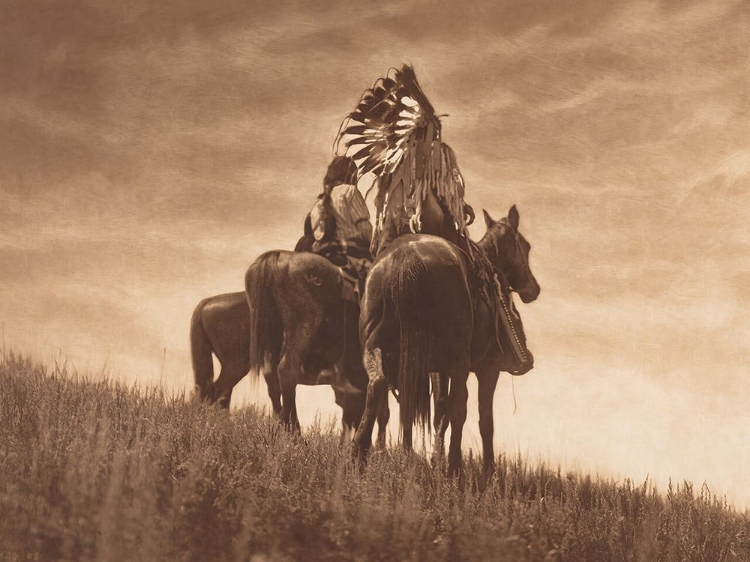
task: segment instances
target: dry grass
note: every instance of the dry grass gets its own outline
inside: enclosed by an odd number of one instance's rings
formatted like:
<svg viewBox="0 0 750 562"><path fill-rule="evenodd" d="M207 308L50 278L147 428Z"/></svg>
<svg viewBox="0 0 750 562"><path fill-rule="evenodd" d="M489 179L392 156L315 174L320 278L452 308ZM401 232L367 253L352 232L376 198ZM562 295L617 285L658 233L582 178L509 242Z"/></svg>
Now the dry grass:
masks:
<svg viewBox="0 0 750 562"><path fill-rule="evenodd" d="M695 561L750 560L750 517L732 510L704 489L697 493L687 482L660 495L650 484L614 483L500 457L494 478L484 481L477 461L466 460L466 488L462 491L424 458L395 449L374 454L363 473L350 464L348 448L338 447L338 427L314 427L296 439L281 431L276 423L253 409L228 414L150 389L132 389L109 381L93 382L69 375L62 366L49 371L9 355L0 366L0 560L254 560L423 560L578 561L636 560Z"/></svg>

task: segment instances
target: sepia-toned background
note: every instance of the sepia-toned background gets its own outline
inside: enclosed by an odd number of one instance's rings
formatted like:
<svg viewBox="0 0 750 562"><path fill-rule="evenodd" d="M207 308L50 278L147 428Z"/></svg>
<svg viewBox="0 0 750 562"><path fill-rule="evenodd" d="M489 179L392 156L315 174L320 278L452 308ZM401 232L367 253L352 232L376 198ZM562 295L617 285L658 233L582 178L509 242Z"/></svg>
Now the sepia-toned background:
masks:
<svg viewBox="0 0 750 562"><path fill-rule="evenodd" d="M365 6L349 2L152 2L145 0L5 0L0 7L0 309L4 346L46 360L66 357L79 369L145 385L162 383L177 390L192 387L187 333L192 309L203 296L242 289L245 268L264 250L291 247L301 233L302 219L318 193L339 123L371 81L402 62L413 63L422 87L443 119L445 140L454 148L467 183L467 202L498 217L517 203L542 293L537 303L519 306L537 367L521 379L503 375L496 396L496 437L502 451L640 481L649 475L663 488L669 476L703 482L741 507L750 505L750 305L750 2L729 0L688 2L622 1L381 2ZM302 422L337 413L330 389L302 389L299 393ZM245 381L236 402L266 400L262 382L253 392ZM467 445L477 448L476 408L470 404ZM470 229L477 239L484 231L479 223Z"/></svg>

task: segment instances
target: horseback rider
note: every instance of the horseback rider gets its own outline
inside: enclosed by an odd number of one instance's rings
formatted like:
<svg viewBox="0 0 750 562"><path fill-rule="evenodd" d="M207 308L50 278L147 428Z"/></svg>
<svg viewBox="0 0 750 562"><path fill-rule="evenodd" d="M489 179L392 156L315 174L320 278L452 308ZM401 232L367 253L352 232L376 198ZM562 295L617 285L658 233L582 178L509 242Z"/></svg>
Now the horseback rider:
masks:
<svg viewBox="0 0 750 562"><path fill-rule="evenodd" d="M475 219L474 209L464 201L465 185L454 151L443 140L441 121L417 81L413 68L409 65L402 65L376 81L374 85L365 91L355 109L348 114L341 126L335 148L359 162L359 174L373 174L376 178L376 228L371 247L372 255L382 254L395 239L410 232L437 235L456 245L465 254L472 284L492 302L503 302L504 296L497 288L508 282L501 279L499 286L494 280L496 273L493 266L469 237L467 228Z"/></svg>
<svg viewBox="0 0 750 562"><path fill-rule="evenodd" d="M312 241L311 251L323 256L342 269L360 288L373 259L369 249L373 230L368 209L364 198L357 188L358 169L354 161L346 156L336 156L331 163L324 178L324 189L313 206L308 216L309 222L305 225L312 230Z"/></svg>

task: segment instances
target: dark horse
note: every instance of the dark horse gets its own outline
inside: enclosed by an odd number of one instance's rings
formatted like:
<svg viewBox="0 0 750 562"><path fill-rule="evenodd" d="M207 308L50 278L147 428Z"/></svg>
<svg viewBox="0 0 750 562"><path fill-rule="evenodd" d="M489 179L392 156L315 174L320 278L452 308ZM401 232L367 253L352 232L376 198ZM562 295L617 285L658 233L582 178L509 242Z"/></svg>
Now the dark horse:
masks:
<svg viewBox="0 0 750 562"><path fill-rule="evenodd" d="M528 245L517 232L518 216L514 206L508 219L496 222L488 219L488 229L479 246L486 261L485 275L490 270L491 280L478 278L467 253L440 237L416 234L398 236L378 257L367 278L360 319L360 333L365 367L369 378L365 413L355 437L355 453L362 455L369 449L375 416L385 401L389 387L399 391L400 422L404 445L411 448L413 423L426 427L429 423L430 372L438 372L442 389L450 388L446 396L443 390L436 394L441 401L436 411L440 435L444 434L446 422L450 422L452 430L448 461L449 472L455 474L460 469L462 431L466 416L467 389L466 384L470 370L475 370L481 379L487 380L490 363L494 371L493 391L499 369L522 375L533 367L533 357L526 347L522 326L513 310L503 269L518 289L524 300L536 298L539 289L528 268ZM483 388L491 415L492 394L489 388ZM502 299L492 283L500 283ZM531 280L523 282L525 268ZM483 417L487 420L486 402Z"/></svg>
<svg viewBox="0 0 750 562"><path fill-rule="evenodd" d="M190 330L191 353L196 393L199 400L217 404L228 409L234 387L250 372L250 314L245 291L218 295L204 299L196 306L192 316ZM349 431L356 428L361 416L361 407L358 399L350 397L349 393L334 388L336 404L342 407L343 440ZM281 412L281 395L278 378L274 369L268 369L263 372L274 411L278 416ZM305 234L296 245L295 252L310 251L313 241L309 215L305 222ZM380 418L378 441L384 444L387 418ZM215 381L212 354L216 356L221 366L220 374Z"/></svg>
<svg viewBox="0 0 750 562"><path fill-rule="evenodd" d="M190 332L191 355L196 395L202 402L216 403L225 408L229 407L233 389L249 371L249 313L245 292L236 292L209 297L202 300L195 308L191 319ZM273 381L266 379L269 394L275 411L279 396L278 391L274 391ZM213 357L214 353L221 366L219 377L214 381L214 372Z"/></svg>
<svg viewBox="0 0 750 562"><path fill-rule="evenodd" d="M238 292L213 296L202 300L195 309L192 317L190 331L191 351L196 393L200 400L210 403L216 403L225 408L229 407L233 389L250 371L250 336L249 332L250 316L245 292ZM334 388L335 401L342 409L343 439L350 430L356 428L361 411L347 393ZM273 370L267 370L264 375L275 415L280 415L281 404L278 378ZM214 382L214 374L212 354L216 356L221 366L220 374ZM380 426L379 439L385 440L385 426Z"/></svg>
<svg viewBox="0 0 750 562"><path fill-rule="evenodd" d="M250 358L249 313L245 291L212 296L204 299L195 307L191 320L190 331L191 355L196 394L199 399L212 404L216 403L225 408L229 407L233 389L250 370ZM309 214L304 222L304 233L295 246L295 252L311 251L313 240ZM268 373L266 379L269 394L275 413L280 412L280 393L277 380ZM215 382L212 354L216 355L221 367L220 375Z"/></svg>
<svg viewBox="0 0 750 562"><path fill-rule="evenodd" d="M273 380L280 395L279 414L283 423L290 429L299 430L296 408L296 385L330 384L336 392L338 402L344 410L345 426L356 429L364 411L367 379L361 360L361 350L356 328L358 324L359 306L356 299L344 298L345 282L338 267L317 254L274 251L261 255L249 268L245 277L247 300L249 307L249 369L257 373L262 371L266 380ZM385 407L380 412L378 442L384 445L388 411Z"/></svg>
<svg viewBox="0 0 750 562"><path fill-rule="evenodd" d="M494 471L494 451L493 440L494 432L493 399L500 371L508 371L517 375L529 370L533 364L533 359L525 346L525 335L520 320L507 325L505 329L517 332L512 334L511 347L503 346L494 337L497 319L489 314L490 308L479 307L475 322L471 364L471 371L477 374L478 384L479 424L483 447L483 461L486 472ZM515 206L510 209L507 217L496 221L484 210L484 215L487 232L477 246L494 266L508 281L507 288L517 292L524 303L533 302L539 296L540 288L529 266L530 245L519 231L520 216ZM442 453L444 436L448 426L446 414L448 387L448 382L443 373L431 373L435 405L434 425L436 432L436 451ZM527 367L521 372L514 372L507 367L513 363L512 354L517 354L520 348L530 355ZM509 292L505 291L503 300L511 309L511 314L516 314ZM503 283L500 290L505 290L507 286Z"/></svg>

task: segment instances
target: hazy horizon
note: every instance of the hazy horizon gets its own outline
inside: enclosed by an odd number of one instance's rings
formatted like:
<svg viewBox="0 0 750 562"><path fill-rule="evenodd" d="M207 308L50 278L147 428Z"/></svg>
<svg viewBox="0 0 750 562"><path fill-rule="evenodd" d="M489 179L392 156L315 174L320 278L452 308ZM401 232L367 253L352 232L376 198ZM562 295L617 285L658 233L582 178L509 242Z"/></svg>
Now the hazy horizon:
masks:
<svg viewBox="0 0 750 562"><path fill-rule="evenodd" d="M467 202L500 218L517 203L523 233L532 245L531 265L543 290L537 303L518 305L536 362L533 372L513 380L517 409L514 415L511 376L503 373L496 395L496 437L500 450L641 480L649 474L662 489L669 477L707 484L741 506L750 506L750 386L750 230L750 1L695 2L617 1L452 3L412 1L377 4L367 11L344 2L197 2L10 0L0 8L0 318L5 346L49 358L59 353L83 371L107 369L122 380L192 389L188 342L189 319L195 304L208 295L241 290L245 268L264 250L292 247L301 232L303 218L320 189L336 131L365 88L394 65L412 62L424 91L443 118L443 136L455 151L467 185ZM301 389L302 417L308 424L319 407L324 416L337 412L329 389ZM476 405L471 397L466 443L476 450ZM267 401L263 382L252 397L245 381L235 401ZM479 239L484 227L477 223L470 232Z"/></svg>

